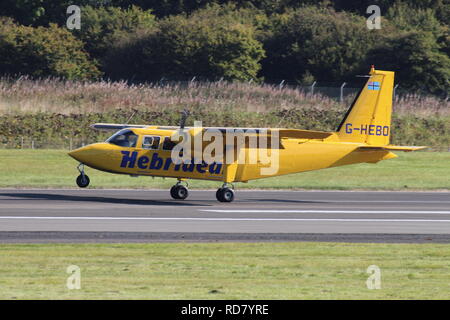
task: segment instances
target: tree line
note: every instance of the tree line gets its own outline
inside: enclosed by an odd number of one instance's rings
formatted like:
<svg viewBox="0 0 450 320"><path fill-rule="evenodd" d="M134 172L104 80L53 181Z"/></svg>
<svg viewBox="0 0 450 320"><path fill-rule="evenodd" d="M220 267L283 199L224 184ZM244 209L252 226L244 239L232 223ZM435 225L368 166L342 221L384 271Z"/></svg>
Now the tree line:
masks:
<svg viewBox="0 0 450 320"><path fill-rule="evenodd" d="M77 0L81 10L81 28L70 30L66 27L67 9L72 3L68 0L43 1L39 0L3 0L0 4L0 74L14 76L26 74L35 77L55 76L71 80L92 80L101 78L132 81L183 80L195 77L210 80L249 81L262 82L282 79L302 84L310 84L314 82L352 81L357 74L366 74L372 63L379 69L396 71L397 80L402 87L421 92L447 96L450 86L450 39L448 22L450 18L450 2L446 0L403 1L371 0L348 1L272 0L233 1L229 0L101 0ZM366 23L369 16L366 12L367 7L373 4L380 6L382 18L380 29L369 29Z"/></svg>

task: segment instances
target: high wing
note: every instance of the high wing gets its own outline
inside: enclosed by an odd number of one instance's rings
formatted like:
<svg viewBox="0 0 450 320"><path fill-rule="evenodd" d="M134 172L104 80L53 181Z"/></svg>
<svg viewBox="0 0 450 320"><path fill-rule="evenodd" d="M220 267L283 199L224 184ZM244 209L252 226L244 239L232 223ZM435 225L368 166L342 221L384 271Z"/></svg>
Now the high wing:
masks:
<svg viewBox="0 0 450 320"><path fill-rule="evenodd" d="M89 126L91 127L91 128L96 130L105 131L115 131L127 128L145 128L149 126L147 125L139 125L121 124L101 123L96 123Z"/></svg>
<svg viewBox="0 0 450 320"><path fill-rule="evenodd" d="M270 136L270 131L277 130L280 138L308 139L324 139L334 134L330 132L315 131L311 130L289 129L270 129L269 134ZM96 130L108 131L110 130L114 131L123 129L128 128L145 128L152 127L153 129L166 130L176 130L180 128L177 126L153 126L145 125L123 124L97 123L90 125L90 127ZM228 128L220 127L203 127L203 129L209 129L218 130L224 133L228 130L238 130L253 131L257 134L261 134L263 132L267 132L268 129L258 128L250 128L232 127ZM187 127L184 129L189 129L192 127Z"/></svg>

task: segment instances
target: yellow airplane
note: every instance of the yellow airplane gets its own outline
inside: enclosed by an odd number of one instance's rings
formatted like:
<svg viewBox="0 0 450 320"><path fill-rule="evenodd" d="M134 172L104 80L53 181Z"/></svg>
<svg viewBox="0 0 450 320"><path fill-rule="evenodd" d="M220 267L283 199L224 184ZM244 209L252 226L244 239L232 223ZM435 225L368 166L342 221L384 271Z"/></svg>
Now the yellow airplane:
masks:
<svg viewBox="0 0 450 320"><path fill-rule="evenodd" d="M89 186L89 178L84 171L84 165L102 171L133 176L152 176L176 178L178 182L171 188L170 193L174 199L187 199L188 193L186 179L197 179L219 181L224 184L217 190L216 197L219 202L231 202L234 198L233 183L288 174L359 163L373 163L397 157L392 151L415 151L426 147L390 145L392 101L393 95L394 72L375 70L372 65L367 81L358 94L336 132L327 132L293 129L229 128L205 127L184 127L186 113L179 127L97 123L91 126L95 129L104 130L119 130L104 142L91 144L69 152L70 156L80 162L78 169L80 173L76 180L78 186L82 188Z"/></svg>

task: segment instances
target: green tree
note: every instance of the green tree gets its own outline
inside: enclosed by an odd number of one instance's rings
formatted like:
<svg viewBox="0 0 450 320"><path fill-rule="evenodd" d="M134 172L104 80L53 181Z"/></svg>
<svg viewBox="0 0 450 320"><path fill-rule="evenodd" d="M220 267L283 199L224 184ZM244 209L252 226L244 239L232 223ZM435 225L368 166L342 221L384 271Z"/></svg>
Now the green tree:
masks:
<svg viewBox="0 0 450 320"><path fill-rule="evenodd" d="M65 25L65 22L67 18L67 8L71 5L76 5L81 6L91 4L101 5L103 1L106 2L109 0L79 0L75 1L71 0L50 0L52 1L44 0L2 0L0 3L0 14L3 16L7 16L13 18L17 23L29 26L49 26L50 23L55 23L61 26Z"/></svg>
<svg viewBox="0 0 450 320"><path fill-rule="evenodd" d="M433 37L427 32L414 31L391 37L388 41L374 48L368 55L368 60L376 62L379 69L391 70L396 72L396 81L404 88L412 89L428 93L448 95L450 86L450 58L439 50L440 48Z"/></svg>
<svg viewBox="0 0 450 320"><path fill-rule="evenodd" d="M273 24L273 30L264 41L267 57L263 62L263 75L267 78L271 78L301 81L306 78L313 78L320 81L341 81L348 77L353 77L355 73L367 71L368 66L360 65L365 59L368 50L383 36L379 30L367 30L365 18L344 12L337 12L330 8L324 7L305 7L282 15L277 16Z"/></svg>
<svg viewBox="0 0 450 320"><path fill-rule="evenodd" d="M30 75L36 77L56 76L68 79L90 79L100 76L100 72L84 51L82 42L78 40L69 32L52 24L48 28L42 27L36 28L16 25L10 20L3 19L0 29L0 55L2 58L0 61L0 74L17 74Z"/></svg>
<svg viewBox="0 0 450 320"><path fill-rule="evenodd" d="M330 1L335 9L339 11L349 11L358 13L362 15L366 14L367 7L371 5L378 5L381 10L381 14L384 16L391 7L399 4L407 6L414 9L432 9L438 17L443 10L448 12L449 8L449 1L447 0L399 0L391 1L393 0L355 0L351 1L345 0L333 0L335 1Z"/></svg>
<svg viewBox="0 0 450 320"><path fill-rule="evenodd" d="M217 79L222 77L229 80L241 80L256 79L260 67L259 62L264 55L261 43L255 39L253 25L241 22L236 14L227 14L227 10L219 6L210 6L204 9L197 11L189 17L181 15L166 18L159 23L157 30L126 43L122 43L109 57L107 69L107 75L116 78L131 78L139 80L154 80L163 77L171 79L184 79L196 76L208 79Z"/></svg>
<svg viewBox="0 0 450 320"><path fill-rule="evenodd" d="M112 48L116 42L121 41L129 37L134 33L153 28L156 24L154 15L149 11L145 11L138 7L132 6L128 9L123 9L116 7L101 7L97 8L90 6L85 6L81 8L81 29L73 31L76 36L83 41L86 49L92 57L101 61L106 52Z"/></svg>
<svg viewBox="0 0 450 320"><path fill-rule="evenodd" d="M429 32L437 39L443 36L448 30L448 26L441 25L438 19L436 18L434 10L430 8L424 8L424 9L412 7L406 3L402 2L396 2L393 6L389 8L385 17L400 30L407 31L422 31Z"/></svg>
<svg viewBox="0 0 450 320"><path fill-rule="evenodd" d="M430 8L416 8L403 2L396 2L387 12L386 18L401 31L412 32L426 32L430 38L434 38L441 51L447 55L449 55L449 48L450 30L447 23L442 24L438 19L434 10ZM449 5L446 7L450 7L450 3Z"/></svg>

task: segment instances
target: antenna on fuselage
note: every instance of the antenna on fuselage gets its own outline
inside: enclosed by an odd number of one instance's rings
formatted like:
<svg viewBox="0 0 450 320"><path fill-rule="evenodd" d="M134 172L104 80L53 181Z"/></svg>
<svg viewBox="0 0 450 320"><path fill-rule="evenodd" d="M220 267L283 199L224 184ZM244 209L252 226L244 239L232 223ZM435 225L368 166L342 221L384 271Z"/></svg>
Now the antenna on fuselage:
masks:
<svg viewBox="0 0 450 320"><path fill-rule="evenodd" d="M190 114L189 110L185 109L182 111L181 111L180 128L180 129L184 129L186 121Z"/></svg>

